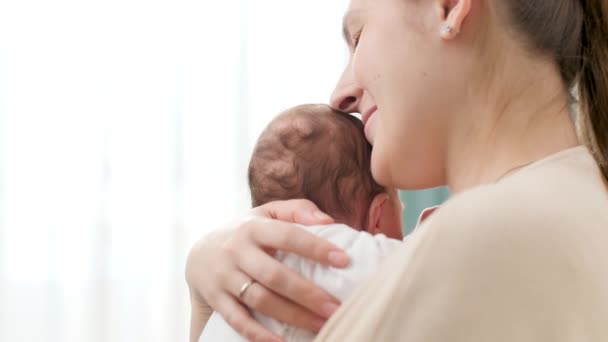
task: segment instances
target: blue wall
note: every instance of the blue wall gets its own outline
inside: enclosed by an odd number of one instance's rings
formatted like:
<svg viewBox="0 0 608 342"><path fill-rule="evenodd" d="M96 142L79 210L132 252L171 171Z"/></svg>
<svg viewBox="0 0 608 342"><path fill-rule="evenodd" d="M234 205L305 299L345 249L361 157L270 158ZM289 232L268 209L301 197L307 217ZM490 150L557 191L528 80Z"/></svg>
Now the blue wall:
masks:
<svg viewBox="0 0 608 342"><path fill-rule="evenodd" d="M445 187L416 191L400 191L400 198L406 207L403 213L404 231L405 234L409 234L414 228L420 214L425 209L443 203L449 196L449 190Z"/></svg>

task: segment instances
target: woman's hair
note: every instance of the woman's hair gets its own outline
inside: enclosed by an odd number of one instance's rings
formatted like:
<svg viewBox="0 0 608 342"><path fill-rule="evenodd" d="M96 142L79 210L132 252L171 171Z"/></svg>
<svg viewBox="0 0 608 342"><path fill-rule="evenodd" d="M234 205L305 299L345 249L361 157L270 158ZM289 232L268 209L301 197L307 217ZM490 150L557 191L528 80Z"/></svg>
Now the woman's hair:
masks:
<svg viewBox="0 0 608 342"><path fill-rule="evenodd" d="M601 168L604 177L608 180L608 20L608 2L603 0L501 0L506 6L511 18L518 31L524 34L529 44L545 55L554 58L558 65L564 82L570 90L578 84L580 107L578 122L582 139L589 147Z"/></svg>

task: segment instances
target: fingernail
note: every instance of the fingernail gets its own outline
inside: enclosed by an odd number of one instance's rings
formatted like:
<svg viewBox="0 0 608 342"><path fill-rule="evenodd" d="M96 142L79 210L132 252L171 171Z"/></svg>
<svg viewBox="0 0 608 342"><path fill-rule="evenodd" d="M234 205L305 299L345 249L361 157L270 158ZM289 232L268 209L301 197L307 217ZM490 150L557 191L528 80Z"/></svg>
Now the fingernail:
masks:
<svg viewBox="0 0 608 342"><path fill-rule="evenodd" d="M329 318L334 313L338 310L339 306L339 305L333 302L328 302L322 305L322 311L325 317Z"/></svg>
<svg viewBox="0 0 608 342"><path fill-rule="evenodd" d="M324 221L331 220L332 220L332 218L326 214L320 211L314 211L313 214L314 218L320 220Z"/></svg>
<svg viewBox="0 0 608 342"><path fill-rule="evenodd" d="M312 324L316 331L320 331L325 324L326 322L326 320L318 318L314 318L316 319L313 319Z"/></svg>
<svg viewBox="0 0 608 342"><path fill-rule="evenodd" d="M337 267L343 267L348 266L350 260L349 259L348 255L343 252L339 251L331 251L328 255L328 259L331 265Z"/></svg>

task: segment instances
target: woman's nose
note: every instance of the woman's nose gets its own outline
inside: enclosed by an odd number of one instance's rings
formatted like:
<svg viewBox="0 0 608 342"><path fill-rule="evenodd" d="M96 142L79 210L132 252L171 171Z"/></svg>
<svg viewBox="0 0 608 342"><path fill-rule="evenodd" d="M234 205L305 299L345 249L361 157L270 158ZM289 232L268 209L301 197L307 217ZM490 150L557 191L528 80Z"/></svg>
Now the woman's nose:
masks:
<svg viewBox="0 0 608 342"><path fill-rule="evenodd" d="M346 77L349 73L349 70L347 69L338 83L330 99L330 106L336 110L347 113L358 112L360 103L363 95L363 90L356 84L352 78Z"/></svg>

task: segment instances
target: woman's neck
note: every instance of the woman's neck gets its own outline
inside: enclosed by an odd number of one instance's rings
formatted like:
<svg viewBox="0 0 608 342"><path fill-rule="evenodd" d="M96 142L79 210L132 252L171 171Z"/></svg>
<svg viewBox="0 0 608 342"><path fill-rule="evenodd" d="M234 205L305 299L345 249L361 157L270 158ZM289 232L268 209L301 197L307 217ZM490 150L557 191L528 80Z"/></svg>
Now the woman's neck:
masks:
<svg viewBox="0 0 608 342"><path fill-rule="evenodd" d="M560 79L551 72L534 80L506 83L515 85L510 92L503 87L490 87L485 89L497 89L493 95L487 90L484 97L489 100L477 104L473 106L463 106L469 109L469 113L460 113L459 121L454 124L456 128L450 138L447 153L447 184L453 192L459 192L479 185L493 183L524 166L565 149L573 147L579 144L572 118L568 95L564 92Z"/></svg>

